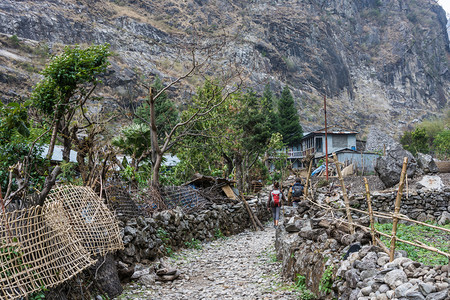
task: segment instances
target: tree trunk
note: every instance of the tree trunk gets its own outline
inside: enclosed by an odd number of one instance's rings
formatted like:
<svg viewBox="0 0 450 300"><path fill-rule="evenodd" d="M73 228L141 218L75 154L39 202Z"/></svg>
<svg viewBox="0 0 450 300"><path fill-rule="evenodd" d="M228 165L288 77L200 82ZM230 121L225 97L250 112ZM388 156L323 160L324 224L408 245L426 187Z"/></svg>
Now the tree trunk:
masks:
<svg viewBox="0 0 450 300"><path fill-rule="evenodd" d="M70 153L72 146L72 141L70 135L69 129L66 127L62 133L63 137L63 146L62 157L65 162L70 162Z"/></svg>
<svg viewBox="0 0 450 300"><path fill-rule="evenodd" d="M231 158L229 157L224 153L222 154L224 155L222 155L225 160L226 166L227 164L227 169L226 173L224 177L227 178L228 178L231 173L231 172L233 168L233 162Z"/></svg>
<svg viewBox="0 0 450 300"><path fill-rule="evenodd" d="M159 186L159 172L161 165L163 156L163 152L162 152L158 142L157 128L156 123L155 104L155 100L153 96L154 89L150 86L149 93L149 97L148 102L150 109L150 125L151 137L152 159L152 184L155 188Z"/></svg>
<svg viewBox="0 0 450 300"><path fill-rule="evenodd" d="M240 153L236 153L234 158L236 170L236 176L237 186L238 190L243 191L243 183L242 161L242 157Z"/></svg>
<svg viewBox="0 0 450 300"><path fill-rule="evenodd" d="M111 299L119 295L123 292L123 288L122 288L113 256L110 252L103 257L100 257L95 265L91 269L94 274L94 279L97 285L101 290L103 292L107 294Z"/></svg>
<svg viewBox="0 0 450 300"><path fill-rule="evenodd" d="M56 141L58 131L59 127L59 122L60 121L56 120L54 125L53 127L51 139L49 145L49 147L47 155L47 159L50 160L51 160L54 150L54 148Z"/></svg>

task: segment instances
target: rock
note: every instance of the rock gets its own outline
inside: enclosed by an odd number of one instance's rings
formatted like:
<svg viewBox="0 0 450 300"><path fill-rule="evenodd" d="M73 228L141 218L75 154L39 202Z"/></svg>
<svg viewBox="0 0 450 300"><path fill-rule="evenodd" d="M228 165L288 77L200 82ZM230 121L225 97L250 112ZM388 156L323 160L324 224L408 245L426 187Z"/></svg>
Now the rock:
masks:
<svg viewBox="0 0 450 300"><path fill-rule="evenodd" d="M156 278L156 275L154 274L147 274L140 277L139 278L138 283L140 283L147 287L151 287L154 286Z"/></svg>
<svg viewBox="0 0 450 300"><path fill-rule="evenodd" d="M439 218L438 221L439 226L440 225L445 225L449 223L450 223L450 213L446 211L445 210Z"/></svg>
<svg viewBox="0 0 450 300"><path fill-rule="evenodd" d="M351 269L345 273L345 278L347 283L350 288L356 288L357 284L360 280L359 276L356 271L355 269Z"/></svg>
<svg viewBox="0 0 450 300"><path fill-rule="evenodd" d="M436 287L434 285L426 283L419 283L419 290L423 295L427 296L428 294L436 292Z"/></svg>
<svg viewBox="0 0 450 300"><path fill-rule="evenodd" d="M407 293L413 286L411 283L407 282L400 285L396 288L395 289L395 296L400 298L401 297L405 297Z"/></svg>
<svg viewBox="0 0 450 300"><path fill-rule="evenodd" d="M377 158L375 166L375 170L377 174L386 187L390 188L394 186L399 183L403 162L403 158L406 157L408 158L407 174L408 178L412 178L416 171L417 165L416 161L413 156L409 151L404 150L400 144L394 144L391 149L388 149L385 156Z"/></svg>
<svg viewBox="0 0 450 300"><path fill-rule="evenodd" d="M435 190L439 191L443 189L444 185L442 182L442 180L439 176L435 175L436 176L430 176L426 175L417 183L420 184L421 188L421 189L428 190Z"/></svg>
<svg viewBox="0 0 450 300"><path fill-rule="evenodd" d="M443 290L443 291L435 293L434 293L427 295L426 300L440 300L449 299L449 290Z"/></svg>
<svg viewBox="0 0 450 300"><path fill-rule="evenodd" d="M405 296L407 298L405 299L412 300L425 300L425 298L420 292L416 291L408 291Z"/></svg>
<svg viewBox="0 0 450 300"><path fill-rule="evenodd" d="M417 153L417 162L418 166L424 173L425 174L432 173L436 173L439 171L437 166L434 160L431 155L419 153Z"/></svg>
<svg viewBox="0 0 450 300"><path fill-rule="evenodd" d="M407 282L407 277L404 271L396 269L387 273L384 277L384 281L393 289L394 289L406 282Z"/></svg>

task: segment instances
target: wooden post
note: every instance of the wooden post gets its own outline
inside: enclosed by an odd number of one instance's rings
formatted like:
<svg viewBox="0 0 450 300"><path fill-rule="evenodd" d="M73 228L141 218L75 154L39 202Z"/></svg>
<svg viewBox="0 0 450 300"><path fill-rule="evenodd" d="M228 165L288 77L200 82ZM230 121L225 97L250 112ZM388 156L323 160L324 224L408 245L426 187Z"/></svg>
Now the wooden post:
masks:
<svg viewBox="0 0 450 300"><path fill-rule="evenodd" d="M311 173L313 158L311 158L308 169L308 172L305 186L304 187L304 200L306 200L308 196L308 191L311 174Z"/></svg>
<svg viewBox="0 0 450 300"><path fill-rule="evenodd" d="M369 215L371 232L372 240L373 245L376 245L375 232L374 223L373 210L372 210L370 194L369 188L368 181L366 177L364 177L364 180L366 192L366 198L368 206Z"/></svg>
<svg viewBox="0 0 450 300"><path fill-rule="evenodd" d="M346 208L346 212L351 234L354 234L355 232L353 224L349 206L349 201L345 185L344 180L342 176L340 166L337 157L336 153L333 153L334 163L335 161L336 168L341 185L342 190Z"/></svg>
<svg viewBox="0 0 450 300"><path fill-rule="evenodd" d="M256 215L254 215L248 203L245 199L244 195L241 192L239 198L240 198L244 204L254 227L256 232L258 229L258 227L264 230L264 228L262 224L260 222Z"/></svg>
<svg viewBox="0 0 450 300"><path fill-rule="evenodd" d="M401 199L402 197L406 174L408 159L407 157L404 157L402 169L399 186L396 199L395 204L393 219L393 224L391 237L390 250L390 261L391 263L394 259L395 248L396 236L398 220L397 216L400 210Z"/></svg>

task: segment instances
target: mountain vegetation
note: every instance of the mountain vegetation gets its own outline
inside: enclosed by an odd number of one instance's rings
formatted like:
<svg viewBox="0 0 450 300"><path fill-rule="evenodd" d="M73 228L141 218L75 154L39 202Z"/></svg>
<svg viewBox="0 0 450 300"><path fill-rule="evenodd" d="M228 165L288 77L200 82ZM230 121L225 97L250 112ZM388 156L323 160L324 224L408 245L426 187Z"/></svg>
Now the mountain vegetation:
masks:
<svg viewBox="0 0 450 300"><path fill-rule="evenodd" d="M9 146L18 141L31 148L37 162L40 143L50 145L44 165L48 165L55 143L64 146L63 158L68 165L70 150L77 150L77 167L84 185L96 185L114 165L124 177L136 184L181 183L197 172L207 175L235 176L240 189L246 190L256 168L260 174L268 174L263 162L273 150L298 144L303 132L323 127L322 98L328 97L328 122L359 131L364 139L373 126L388 135L403 135L402 142L413 151L431 151L442 157L448 157L448 128L444 125L435 130L426 120L442 119L450 93L450 52L445 13L435 1L411 0L282 1L198 0L152 2L137 0L112 1L62 0L20 1L4 0L0 5L0 44L1 134L5 155L25 153ZM20 182L20 172L2 171L2 190L6 191L12 178ZM177 167L167 170L163 165L165 154L175 154L182 160ZM50 173L48 169L39 173L41 178Z"/></svg>

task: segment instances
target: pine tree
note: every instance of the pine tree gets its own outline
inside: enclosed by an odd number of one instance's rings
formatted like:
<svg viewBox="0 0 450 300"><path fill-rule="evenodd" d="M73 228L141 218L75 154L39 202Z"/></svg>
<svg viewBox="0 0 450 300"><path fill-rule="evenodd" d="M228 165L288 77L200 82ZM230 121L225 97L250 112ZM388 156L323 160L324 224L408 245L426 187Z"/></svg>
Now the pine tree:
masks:
<svg viewBox="0 0 450 300"><path fill-rule="evenodd" d="M262 109L263 112L266 118L266 125L269 129L269 130L270 135L279 131L278 130L279 125L277 116L274 109L273 99L274 97L269 84L266 84L261 103Z"/></svg>
<svg viewBox="0 0 450 300"><path fill-rule="evenodd" d="M278 101L278 115L277 117L279 125L278 131L282 134L283 138L283 142L290 146L296 145L300 144L303 134L303 130L299 122L299 117L296 109L294 105L294 100L289 88L286 85L283 89L280 99Z"/></svg>

